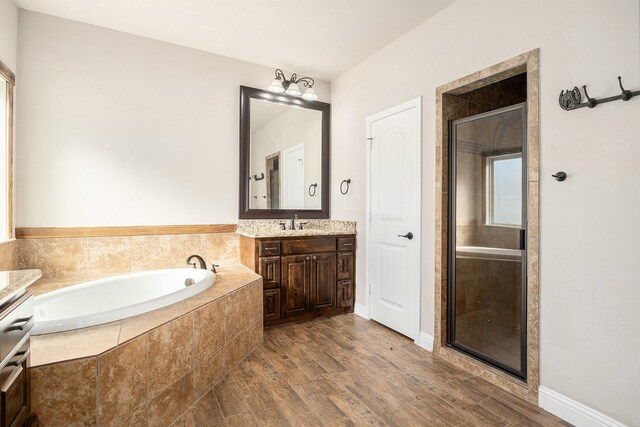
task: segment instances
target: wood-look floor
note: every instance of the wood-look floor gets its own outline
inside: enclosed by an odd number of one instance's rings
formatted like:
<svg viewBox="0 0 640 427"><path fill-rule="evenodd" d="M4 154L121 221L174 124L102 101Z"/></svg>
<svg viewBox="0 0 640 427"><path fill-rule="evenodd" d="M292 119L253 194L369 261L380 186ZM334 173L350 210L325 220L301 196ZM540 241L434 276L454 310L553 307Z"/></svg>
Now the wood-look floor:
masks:
<svg viewBox="0 0 640 427"><path fill-rule="evenodd" d="M568 424L535 406L512 396L487 382L435 357L404 337L374 322L350 314L303 323L280 326L265 330L264 343L196 404L176 425L193 426L328 426L379 425L412 426L564 426Z"/></svg>

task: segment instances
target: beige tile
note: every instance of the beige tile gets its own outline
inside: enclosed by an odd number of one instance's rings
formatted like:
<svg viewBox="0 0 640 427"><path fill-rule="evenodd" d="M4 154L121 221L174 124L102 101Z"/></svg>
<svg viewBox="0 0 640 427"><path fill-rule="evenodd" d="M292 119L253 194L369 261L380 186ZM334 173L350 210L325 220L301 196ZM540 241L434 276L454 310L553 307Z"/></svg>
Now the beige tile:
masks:
<svg viewBox="0 0 640 427"><path fill-rule="evenodd" d="M37 253L37 240L31 239L20 239L16 241L16 268L22 269L41 268L38 266Z"/></svg>
<svg viewBox="0 0 640 427"><path fill-rule="evenodd" d="M226 365L228 371L232 369L262 342L263 338L263 328L262 321L254 323L237 335L232 340L227 343L226 350Z"/></svg>
<svg viewBox="0 0 640 427"><path fill-rule="evenodd" d="M225 343L225 299L221 298L209 303L200 308L193 311L193 339L194 357L198 358L202 358L212 353L217 352L223 348Z"/></svg>
<svg viewBox="0 0 640 427"><path fill-rule="evenodd" d="M227 340L232 339L237 333L251 325L254 322L262 319L262 310L263 304L262 287L257 281L252 284L244 287L226 296L225 310L226 322Z"/></svg>
<svg viewBox="0 0 640 427"><path fill-rule="evenodd" d="M96 425L96 389L97 385L96 372L96 357L52 365L32 369L31 374L32 400L32 411L38 415L41 425L46 426L89 426Z"/></svg>
<svg viewBox="0 0 640 427"><path fill-rule="evenodd" d="M45 278L52 277L60 277L86 274L87 266L87 242L86 238L55 238L51 239L38 239L36 244L38 268L41 269Z"/></svg>
<svg viewBox="0 0 640 427"><path fill-rule="evenodd" d="M88 263L88 273L122 273L131 271L131 238L127 236L117 236L115 237L91 237L87 239Z"/></svg>
<svg viewBox="0 0 640 427"><path fill-rule="evenodd" d="M186 260L189 256L195 254L206 258L207 254L206 234L190 234L188 235L175 235L171 236L171 267L175 268L180 267L188 267ZM205 259L205 260L210 268L211 261Z"/></svg>
<svg viewBox="0 0 640 427"><path fill-rule="evenodd" d="M187 306L186 302L182 301L163 308L132 317L123 319L119 339L119 343L123 343L144 333L148 332L177 318L190 312L191 309Z"/></svg>
<svg viewBox="0 0 640 427"><path fill-rule="evenodd" d="M38 366L63 361L93 356L97 355L112 348L117 345L120 331L120 320L102 325L70 331L57 333L40 335L31 337L31 360L32 366Z"/></svg>
<svg viewBox="0 0 640 427"><path fill-rule="evenodd" d="M150 331L148 335L148 366L149 372L148 389L150 398L155 397L180 378L192 370L193 316L185 315Z"/></svg>
<svg viewBox="0 0 640 427"><path fill-rule="evenodd" d="M193 402L193 388L191 375L187 374L171 385L164 391L149 402L148 414L147 418L149 427L164 427L168 426L186 412Z"/></svg>
<svg viewBox="0 0 640 427"><path fill-rule="evenodd" d="M165 235L152 235L150 236L131 236L131 271L138 271L171 268L171 236Z"/></svg>
<svg viewBox="0 0 640 427"><path fill-rule="evenodd" d="M9 241L11 242L0 243L0 271L13 270L16 266L16 241Z"/></svg>
<svg viewBox="0 0 640 427"><path fill-rule="evenodd" d="M203 395L212 387L223 378L226 372L226 360L223 346L219 351L203 357L197 355L195 359L202 360L202 362L192 370L193 379L193 384L195 396L196 399Z"/></svg>
<svg viewBox="0 0 640 427"><path fill-rule="evenodd" d="M147 400L147 336L143 335L98 357L98 418L100 426L117 426L122 425L132 417Z"/></svg>
<svg viewBox="0 0 640 427"><path fill-rule="evenodd" d="M215 233L207 235L207 251L206 258L209 264L214 263L221 265L227 265L239 262L239 235L235 233Z"/></svg>

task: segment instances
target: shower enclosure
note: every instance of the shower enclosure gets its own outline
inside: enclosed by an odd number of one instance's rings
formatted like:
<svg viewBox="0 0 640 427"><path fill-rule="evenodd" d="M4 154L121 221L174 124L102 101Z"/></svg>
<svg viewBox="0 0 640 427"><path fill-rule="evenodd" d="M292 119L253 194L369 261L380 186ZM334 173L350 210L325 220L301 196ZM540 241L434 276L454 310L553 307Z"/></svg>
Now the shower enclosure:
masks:
<svg viewBox="0 0 640 427"><path fill-rule="evenodd" d="M526 167L526 105L523 103L450 122L449 213L449 256L447 308L447 344L461 351L522 379L526 379L527 288L526 271L527 172Z"/></svg>

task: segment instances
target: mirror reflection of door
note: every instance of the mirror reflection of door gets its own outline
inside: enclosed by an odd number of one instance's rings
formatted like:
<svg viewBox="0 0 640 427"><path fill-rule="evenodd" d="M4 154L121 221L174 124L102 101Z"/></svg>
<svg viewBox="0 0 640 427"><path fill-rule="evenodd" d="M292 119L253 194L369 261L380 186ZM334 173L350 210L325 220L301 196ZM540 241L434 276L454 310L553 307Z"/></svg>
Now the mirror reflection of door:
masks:
<svg viewBox="0 0 640 427"><path fill-rule="evenodd" d="M304 167L304 159L305 155L304 144L300 144L282 151L282 157L283 176L282 183L282 207L285 209L304 209L305 195L304 191L305 187L304 176L305 172Z"/></svg>
<svg viewBox="0 0 640 427"><path fill-rule="evenodd" d="M251 98L250 133L250 195L253 209L321 209L322 157L322 111L300 108ZM307 191L314 182L318 184L315 192Z"/></svg>
<svg viewBox="0 0 640 427"><path fill-rule="evenodd" d="M280 206L280 153L278 152L266 157L266 192L266 208L271 209L278 209Z"/></svg>

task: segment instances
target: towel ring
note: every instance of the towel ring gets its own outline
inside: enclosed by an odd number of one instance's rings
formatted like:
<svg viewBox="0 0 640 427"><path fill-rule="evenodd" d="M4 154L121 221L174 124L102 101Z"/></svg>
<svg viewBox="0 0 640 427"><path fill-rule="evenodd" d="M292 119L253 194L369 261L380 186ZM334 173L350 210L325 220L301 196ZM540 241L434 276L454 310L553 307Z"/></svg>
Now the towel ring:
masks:
<svg viewBox="0 0 640 427"><path fill-rule="evenodd" d="M351 180L352 179L346 179L342 181L340 185L340 190L341 194L346 195L349 191ZM346 184L346 189L343 191L344 184Z"/></svg>
<svg viewBox="0 0 640 427"><path fill-rule="evenodd" d="M317 191L317 183L315 183L310 185L308 190L309 196L314 197ZM312 191L312 187L313 189L313 194Z"/></svg>

